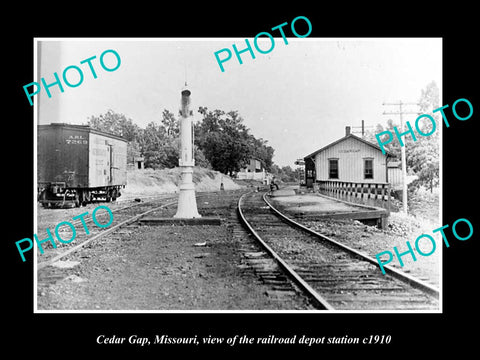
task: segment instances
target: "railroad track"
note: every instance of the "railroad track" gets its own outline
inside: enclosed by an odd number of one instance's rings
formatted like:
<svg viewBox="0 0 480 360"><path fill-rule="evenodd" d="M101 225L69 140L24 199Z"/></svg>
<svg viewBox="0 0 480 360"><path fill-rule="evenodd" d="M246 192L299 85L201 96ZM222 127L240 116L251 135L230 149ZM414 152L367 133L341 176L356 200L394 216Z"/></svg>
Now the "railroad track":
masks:
<svg viewBox="0 0 480 360"><path fill-rule="evenodd" d="M57 249L53 249L50 244L45 250L44 255L38 255L37 271L41 270L66 257L93 242L126 226L136 221L142 217L165 207L176 203L177 196L168 196L145 202L137 202L110 211L114 214L114 223L110 227L103 229L90 225L93 221L92 217L83 220L89 229L89 235L85 234L82 230L77 230L77 235L74 242L66 245L57 242ZM70 227L59 231L63 238L70 238L72 235ZM71 221L76 229L82 229L83 227L81 220ZM104 213L97 216L100 221L108 214ZM162 204L158 205L159 201Z"/></svg>
<svg viewBox="0 0 480 360"><path fill-rule="evenodd" d="M253 192L244 195L239 199L238 208L240 218L265 249L296 284L300 288L310 297L312 303L317 309L330 310L439 310L438 290L428 284L389 267L385 276L381 273L375 260L341 244L334 240L306 228L283 215L270 204L263 193Z"/></svg>
<svg viewBox="0 0 480 360"><path fill-rule="evenodd" d="M109 308L115 308L117 302L125 303L136 290L127 289L119 294L105 287L105 283L112 284L113 289L126 278L123 273L129 274L137 265L141 270L143 264L131 261L126 254L137 252L137 230L139 235L144 230L139 230L141 217L159 208L166 207L158 213L171 215L176 205L169 206L172 202L165 198L160 206L147 208L147 204L136 205L135 215L126 213L128 208L117 209L114 225L121 225L108 234L104 231L74 246L67 247L60 255L41 262L37 274L37 305L39 309L64 308ZM211 245L209 238L204 239L209 243L208 250L191 250L197 245L191 244L184 255L179 255L181 260L186 255L186 262L179 266L168 262L164 264L153 262L151 276L157 276L158 281L162 282L161 276L172 277L171 272L204 260L195 260L196 256L208 252L209 256L214 253L221 256L226 253L228 257L229 251L224 251L223 246L233 247L232 268L235 275L249 280L233 280L240 285L246 281L254 287L259 284L261 290L251 297L253 306L248 309L257 309L253 300L260 295L262 304L258 309L264 309L295 310L314 309L301 289L293 283L271 257L255 241L238 220L237 207L238 199L246 190L241 190L234 192L227 192L202 194L197 196L197 202L202 216L217 216L221 218L227 234L231 234L232 238L226 237L224 241L229 245L222 244L222 240L216 239ZM141 299L155 308L157 299L164 296L161 290L150 297L142 295ZM135 287L141 283L150 281L148 277L141 277L135 280ZM201 276L208 276L211 265L207 262ZM140 306L132 299L132 303L126 302L125 308ZM163 228L162 232L168 231L173 233L178 230ZM196 269L190 275L194 277L200 276ZM112 265L113 258L119 266ZM39 260L47 254L37 256ZM167 287L173 285L166 280ZM113 306L109 301L116 302ZM153 261L149 258L144 261ZM99 222L104 223L100 217Z"/></svg>

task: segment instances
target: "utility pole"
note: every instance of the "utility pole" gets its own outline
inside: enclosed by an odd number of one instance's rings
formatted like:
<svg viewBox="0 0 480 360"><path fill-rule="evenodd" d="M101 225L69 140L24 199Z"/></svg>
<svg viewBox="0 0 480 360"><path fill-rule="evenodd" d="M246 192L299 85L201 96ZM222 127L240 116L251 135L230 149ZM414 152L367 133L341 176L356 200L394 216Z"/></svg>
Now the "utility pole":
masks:
<svg viewBox="0 0 480 360"><path fill-rule="evenodd" d="M362 128L361 129L362 138L364 137L365 133L365 128L373 128L373 126L369 126L365 127L364 122L364 120L361 120L362 124L361 127L359 126L352 126L352 128ZM359 133L359 131L352 131L352 133Z"/></svg>
<svg viewBox="0 0 480 360"><path fill-rule="evenodd" d="M403 207L403 212L407 214L408 212L407 186L407 182L406 159L406 142L401 148L401 158L403 185L402 197ZM402 107L404 105L421 105L418 103L405 103L400 101L397 103L384 103L381 105L388 105L399 106L399 111L395 112L383 112L383 115L400 115L400 130L403 134L403 114L418 114L418 112L404 111Z"/></svg>

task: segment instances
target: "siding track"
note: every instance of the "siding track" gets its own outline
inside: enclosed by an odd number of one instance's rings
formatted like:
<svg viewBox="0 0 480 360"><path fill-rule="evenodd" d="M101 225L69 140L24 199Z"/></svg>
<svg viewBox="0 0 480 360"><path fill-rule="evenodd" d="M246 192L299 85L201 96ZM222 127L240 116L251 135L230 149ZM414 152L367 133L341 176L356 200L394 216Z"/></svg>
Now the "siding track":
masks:
<svg viewBox="0 0 480 360"><path fill-rule="evenodd" d="M432 311L439 310L439 291L432 286L394 269L389 268L386 275L383 275L374 259L366 256L357 251L304 227L283 215L269 203L266 194L254 192L243 195L239 202L239 215L249 229L262 245L266 251L272 255L298 286L308 293L317 308L327 310L369 310L390 311L394 310L413 311Z"/></svg>
<svg viewBox="0 0 480 360"><path fill-rule="evenodd" d="M44 255L40 255L42 261L37 263L37 270L40 270L65 257L77 251L88 244L122 228L155 211L176 203L176 196L170 196L157 199L152 201L130 204L112 211L115 221L113 225L104 230L94 226L89 225L89 235L81 234L78 236L79 240L76 239L71 245L58 245L66 249L57 255L51 255L51 245ZM71 222L77 228L82 228L81 220ZM71 230L68 230L64 236L66 239L71 237ZM89 224L93 222L92 217L89 217L84 223ZM158 205L159 201L162 204Z"/></svg>

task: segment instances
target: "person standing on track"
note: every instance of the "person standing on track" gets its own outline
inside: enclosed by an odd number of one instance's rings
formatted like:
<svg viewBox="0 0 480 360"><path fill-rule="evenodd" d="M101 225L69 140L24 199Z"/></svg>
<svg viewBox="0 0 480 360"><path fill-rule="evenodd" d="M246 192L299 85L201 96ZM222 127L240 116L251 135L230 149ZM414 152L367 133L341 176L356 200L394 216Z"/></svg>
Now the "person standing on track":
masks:
<svg viewBox="0 0 480 360"><path fill-rule="evenodd" d="M270 185L270 190L273 191L274 189L275 186L277 191L278 189L279 191L279 187L277 183L275 183L275 177L273 177Z"/></svg>

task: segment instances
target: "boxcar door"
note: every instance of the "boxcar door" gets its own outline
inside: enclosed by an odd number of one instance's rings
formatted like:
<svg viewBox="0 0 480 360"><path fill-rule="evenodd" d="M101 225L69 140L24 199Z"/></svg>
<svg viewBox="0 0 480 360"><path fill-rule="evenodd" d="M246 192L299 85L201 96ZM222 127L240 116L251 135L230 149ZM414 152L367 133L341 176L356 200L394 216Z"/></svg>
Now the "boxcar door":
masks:
<svg viewBox="0 0 480 360"><path fill-rule="evenodd" d="M115 165L114 164L114 147L112 144L108 144L109 158L109 164L110 164L109 168L109 172L108 185L112 185L113 184L114 172Z"/></svg>

